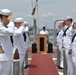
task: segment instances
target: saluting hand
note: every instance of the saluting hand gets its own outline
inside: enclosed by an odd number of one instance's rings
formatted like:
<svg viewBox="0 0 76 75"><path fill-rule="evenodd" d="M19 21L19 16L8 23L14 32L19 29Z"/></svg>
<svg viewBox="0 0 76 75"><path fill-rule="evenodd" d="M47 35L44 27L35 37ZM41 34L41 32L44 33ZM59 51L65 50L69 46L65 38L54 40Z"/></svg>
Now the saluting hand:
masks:
<svg viewBox="0 0 76 75"><path fill-rule="evenodd" d="M24 22L20 25L26 27L26 24Z"/></svg>
<svg viewBox="0 0 76 75"><path fill-rule="evenodd" d="M9 21L12 21L13 20L13 16L11 14L8 18Z"/></svg>

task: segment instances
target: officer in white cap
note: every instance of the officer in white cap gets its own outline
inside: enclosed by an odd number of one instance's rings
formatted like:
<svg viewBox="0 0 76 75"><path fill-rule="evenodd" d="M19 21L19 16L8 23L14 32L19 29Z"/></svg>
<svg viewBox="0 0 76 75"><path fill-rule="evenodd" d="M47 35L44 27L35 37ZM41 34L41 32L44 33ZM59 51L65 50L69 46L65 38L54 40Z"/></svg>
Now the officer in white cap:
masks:
<svg viewBox="0 0 76 75"><path fill-rule="evenodd" d="M64 33L63 34L63 47L65 51L65 55L67 64L67 75L73 75L73 67L72 60L72 56L71 52L70 47L72 36L71 29L72 31L72 21L73 21L72 17L68 16L65 18L65 25L63 29Z"/></svg>
<svg viewBox="0 0 76 75"><path fill-rule="evenodd" d="M47 31L45 26L43 26L43 28L40 32L39 34L46 34L48 37L48 31Z"/></svg>
<svg viewBox="0 0 76 75"><path fill-rule="evenodd" d="M14 26L14 22L12 21L13 19L11 15L12 15L12 12L8 9L4 9L0 10L0 20L1 18L0 25L0 46L2 51L3 49L3 53L0 53L0 75L12 75L10 74L11 72L13 60L13 49L10 39L10 35L11 37L14 33L14 28L15 30Z"/></svg>
<svg viewBox="0 0 76 75"><path fill-rule="evenodd" d="M17 49L19 53L20 63L20 75L23 75L24 71L23 73L24 60L25 55L26 51L26 46L25 42L26 40L25 29L26 25L23 21L23 18L15 18L14 23L15 21L15 31L13 39L14 43L13 42L14 46L14 52L12 53L14 53L16 49Z"/></svg>
<svg viewBox="0 0 76 75"><path fill-rule="evenodd" d="M72 50L72 55L73 67L73 75L76 75L76 19L73 23L72 28L72 38L70 48L71 52Z"/></svg>
<svg viewBox="0 0 76 75"><path fill-rule="evenodd" d="M26 25L25 29L26 39L26 43L25 41L26 45L26 52L24 62L24 67L25 69L29 67L28 62L28 50L29 38L29 29L28 24L25 20L24 22Z"/></svg>
<svg viewBox="0 0 76 75"><path fill-rule="evenodd" d="M38 33L41 34L45 34L47 37L47 42L49 42L49 35L48 31L47 31L45 26L43 26L42 30Z"/></svg>

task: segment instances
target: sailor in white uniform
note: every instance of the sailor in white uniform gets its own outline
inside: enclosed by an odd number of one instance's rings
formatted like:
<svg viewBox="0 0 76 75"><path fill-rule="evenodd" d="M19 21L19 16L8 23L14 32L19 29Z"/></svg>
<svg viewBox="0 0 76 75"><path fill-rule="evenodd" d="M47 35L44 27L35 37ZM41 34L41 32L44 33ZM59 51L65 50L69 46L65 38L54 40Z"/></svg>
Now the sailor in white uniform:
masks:
<svg viewBox="0 0 76 75"><path fill-rule="evenodd" d="M62 60L58 63L58 68L61 69L63 68L63 53L62 46L63 36L63 32L62 28L63 26L63 22L60 22L58 26L57 38L56 38L58 50L59 50L60 56L59 54L60 58L58 59Z"/></svg>
<svg viewBox="0 0 76 75"><path fill-rule="evenodd" d="M72 37L71 29L72 31L72 18L69 16L67 16L65 20L65 25L63 29L64 33L63 34L63 47L65 50L65 54L67 65L67 75L73 75L73 68L72 59L72 55L70 50L70 46Z"/></svg>
<svg viewBox="0 0 76 75"><path fill-rule="evenodd" d="M24 63L24 59L26 51L26 47L25 40L26 40L25 35L25 29L26 25L23 21L23 18L17 18L14 20L15 24L15 31L13 39L14 43L14 52L12 53L15 53L15 50L18 49L19 56L20 60L20 75L24 75L23 72L24 74L23 69Z"/></svg>
<svg viewBox="0 0 76 75"><path fill-rule="evenodd" d="M47 42L49 42L49 35L48 30L47 32L45 25L43 28L39 33L40 34L46 34L47 38Z"/></svg>
<svg viewBox="0 0 76 75"><path fill-rule="evenodd" d="M73 75L76 75L76 21L73 22L72 31L72 37L73 35L70 48L71 52L72 50L72 55L73 67Z"/></svg>
<svg viewBox="0 0 76 75"><path fill-rule="evenodd" d="M26 25L25 29L26 39L26 51L27 49L25 56L24 63L24 67L25 69L29 67L28 60L28 50L29 38L29 29L28 24L25 20L24 22Z"/></svg>
<svg viewBox="0 0 76 75"><path fill-rule="evenodd" d="M44 34L48 35L48 30L47 32L45 25L42 30L41 30L39 34Z"/></svg>
<svg viewBox="0 0 76 75"><path fill-rule="evenodd" d="M3 47L1 48L3 51L3 53L0 53L0 75L12 75L9 73L11 73L13 61L13 48L11 43L10 36L12 36L14 33L15 28L14 27L14 22L12 21L13 19L11 15L13 13L8 9L3 9L1 10L0 11L0 20L1 18L0 25L0 47Z"/></svg>

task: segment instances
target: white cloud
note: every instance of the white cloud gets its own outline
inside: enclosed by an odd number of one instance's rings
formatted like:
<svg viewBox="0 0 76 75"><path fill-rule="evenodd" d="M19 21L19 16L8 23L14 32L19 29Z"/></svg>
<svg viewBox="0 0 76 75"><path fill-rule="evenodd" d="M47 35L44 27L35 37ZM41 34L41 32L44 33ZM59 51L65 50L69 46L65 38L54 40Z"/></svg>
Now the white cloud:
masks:
<svg viewBox="0 0 76 75"><path fill-rule="evenodd" d="M47 14L43 14L42 17L45 18L49 16Z"/></svg>
<svg viewBox="0 0 76 75"><path fill-rule="evenodd" d="M76 9L75 10L74 8L73 13L76 13Z"/></svg>
<svg viewBox="0 0 76 75"><path fill-rule="evenodd" d="M50 12L46 13L48 14L43 14L42 17L45 18L49 17L50 16L54 16L54 14Z"/></svg>
<svg viewBox="0 0 76 75"><path fill-rule="evenodd" d="M54 14L50 12L48 12L48 16L54 16Z"/></svg>

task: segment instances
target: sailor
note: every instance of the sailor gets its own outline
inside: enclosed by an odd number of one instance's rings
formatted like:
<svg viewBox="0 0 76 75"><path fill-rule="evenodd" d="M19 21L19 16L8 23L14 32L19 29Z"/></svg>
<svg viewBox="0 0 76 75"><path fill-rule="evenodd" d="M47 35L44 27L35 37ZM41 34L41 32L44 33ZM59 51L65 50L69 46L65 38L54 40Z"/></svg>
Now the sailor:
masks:
<svg viewBox="0 0 76 75"><path fill-rule="evenodd" d="M1 18L0 25L0 51L1 49L0 58L0 75L12 75L9 73L11 73L13 62L13 48L11 43L10 36L12 36L14 33L14 28L15 30L14 26L14 22L11 20L13 20L12 13L9 9L4 9L0 10L0 20Z"/></svg>
<svg viewBox="0 0 76 75"><path fill-rule="evenodd" d="M56 39L57 43L57 47L59 51L59 55L57 56L60 57L56 60L58 60L58 67L59 69L63 69L63 52L62 47L63 35L63 30L62 29L63 25L63 21L59 23L58 27L57 38ZM61 60L60 61L60 59L61 59Z"/></svg>
<svg viewBox="0 0 76 75"><path fill-rule="evenodd" d="M71 52L70 47L72 36L71 29L72 31L72 19L73 21L72 17L68 16L65 18L65 25L63 29L64 33L63 34L63 42L62 49L63 47L65 51L65 55L67 64L67 75L73 75L73 67L72 60L72 56Z"/></svg>
<svg viewBox="0 0 76 75"><path fill-rule="evenodd" d="M28 50L29 38L29 31L28 22L24 21L24 22L26 25L25 29L26 39L26 43L25 41L26 45L26 50L27 50L25 55L24 64L25 66L24 67L25 69L29 67L28 62Z"/></svg>
<svg viewBox="0 0 76 75"><path fill-rule="evenodd" d="M45 26L43 26L42 30L38 33L41 34L46 34L47 38L47 42L49 42L49 35L48 31L47 31Z"/></svg>
<svg viewBox="0 0 76 75"><path fill-rule="evenodd" d="M73 65L73 75L76 75L76 19L73 23L72 30L72 38L71 42L70 49L72 53L72 57Z"/></svg>
<svg viewBox="0 0 76 75"><path fill-rule="evenodd" d="M46 34L48 37L48 30L47 32L45 25L42 30L41 30L39 34Z"/></svg>
<svg viewBox="0 0 76 75"><path fill-rule="evenodd" d="M13 50L14 48L14 52L12 53L15 53L15 50L18 50L20 61L20 75L24 75L23 69L24 63L24 59L26 51L26 47L25 43L26 39L25 30L26 24L24 23L23 18L15 18L14 23L15 21L15 31L13 39L14 43L13 41L14 46Z"/></svg>

